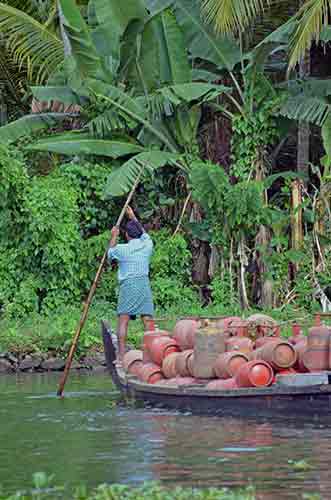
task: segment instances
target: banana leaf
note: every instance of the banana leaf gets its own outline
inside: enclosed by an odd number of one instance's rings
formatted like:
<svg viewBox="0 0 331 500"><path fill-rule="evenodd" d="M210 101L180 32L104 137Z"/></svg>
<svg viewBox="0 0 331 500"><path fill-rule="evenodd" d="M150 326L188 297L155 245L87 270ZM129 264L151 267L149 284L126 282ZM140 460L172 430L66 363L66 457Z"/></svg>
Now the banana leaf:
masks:
<svg viewBox="0 0 331 500"><path fill-rule="evenodd" d="M20 138L53 127L62 121L71 117L73 115L66 113L41 113L39 114L33 114L27 115L4 126L0 127L0 142L7 143L11 143L16 141Z"/></svg>
<svg viewBox="0 0 331 500"><path fill-rule="evenodd" d="M177 21L183 32L187 47L194 58L198 58L212 62L219 68L225 68L232 72L235 65L241 61L241 52L238 44L231 36L217 36L212 27L204 23L201 17L201 4L200 0L146 0L146 4L152 14L167 8L170 6L176 17Z"/></svg>
<svg viewBox="0 0 331 500"><path fill-rule="evenodd" d="M94 45L92 39L89 29L83 18L75 0L59 0L61 7L64 20L64 29L70 43L71 49L71 56L75 61L77 70L82 81L87 77L95 77L101 70L101 62Z"/></svg>
<svg viewBox="0 0 331 500"><path fill-rule="evenodd" d="M93 4L99 25L94 34L94 36L101 34L104 42L104 50L103 55L109 55L118 60L120 59L120 48L122 38L131 21L138 20L143 20L147 19L147 12L142 0L127 0L123 1L115 0L93 0Z"/></svg>
<svg viewBox="0 0 331 500"><path fill-rule="evenodd" d="M66 86L35 86L31 88L33 96L40 101L44 102L53 101L58 101L62 103L67 105L78 104L82 104L83 99L77 94L73 90Z"/></svg>
<svg viewBox="0 0 331 500"><path fill-rule="evenodd" d="M116 159L116 158L142 152L145 149L137 144L125 142L120 140L112 140L98 139L91 137L87 134L81 133L67 133L43 139L27 147L27 150L32 150L53 152L66 155L96 155L105 156Z"/></svg>
<svg viewBox="0 0 331 500"><path fill-rule="evenodd" d="M134 183L142 168L153 170L155 170L168 164L174 163L178 158L178 156L174 154L160 151L151 151L149 152L144 152L137 155L112 172L108 178L105 190L107 196L121 196L130 191Z"/></svg>

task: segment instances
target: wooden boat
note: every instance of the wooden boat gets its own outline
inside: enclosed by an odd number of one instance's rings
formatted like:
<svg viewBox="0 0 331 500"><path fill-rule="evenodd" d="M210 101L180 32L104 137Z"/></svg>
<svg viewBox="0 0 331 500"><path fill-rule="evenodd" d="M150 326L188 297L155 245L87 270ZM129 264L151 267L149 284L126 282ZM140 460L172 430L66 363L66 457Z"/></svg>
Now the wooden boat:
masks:
<svg viewBox="0 0 331 500"><path fill-rule="evenodd" d="M102 334L106 361L108 369L114 384L125 397L149 406L172 409L200 414L265 417L284 416L320 416L331 415L331 372L327 372L326 379L323 384L300 387L291 387L276 384L266 388L246 388L227 390L209 390L200 385L178 386L167 386L159 384L147 384L115 367L116 352L111 335L111 329L107 322L102 321Z"/></svg>

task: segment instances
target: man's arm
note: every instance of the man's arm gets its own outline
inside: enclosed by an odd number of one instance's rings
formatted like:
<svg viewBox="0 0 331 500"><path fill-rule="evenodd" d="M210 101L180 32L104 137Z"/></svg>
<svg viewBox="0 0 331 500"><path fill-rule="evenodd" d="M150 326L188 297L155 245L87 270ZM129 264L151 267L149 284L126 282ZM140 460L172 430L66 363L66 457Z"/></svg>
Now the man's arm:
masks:
<svg viewBox="0 0 331 500"><path fill-rule="evenodd" d="M120 256L119 247L117 244L117 242L119 234L119 228L116 226L112 228L111 233L111 238L109 244L108 254L108 258L110 261L115 259L116 260L120 260Z"/></svg>
<svg viewBox="0 0 331 500"><path fill-rule="evenodd" d="M109 245L110 249L111 248L115 247L117 244L117 242L119 234L119 228L116 226L114 226L111 231L111 237Z"/></svg>

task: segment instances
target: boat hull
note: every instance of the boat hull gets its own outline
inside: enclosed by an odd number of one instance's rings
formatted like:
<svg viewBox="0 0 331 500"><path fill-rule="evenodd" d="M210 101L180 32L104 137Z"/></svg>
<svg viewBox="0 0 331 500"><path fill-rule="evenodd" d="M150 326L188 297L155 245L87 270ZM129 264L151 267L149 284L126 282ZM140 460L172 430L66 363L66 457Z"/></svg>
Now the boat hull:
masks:
<svg viewBox="0 0 331 500"><path fill-rule="evenodd" d="M171 409L184 412L191 412L204 415L221 415L263 417L293 416L297 418L304 416L312 416L317 417L331 415L331 383L319 385L300 387L292 387L276 385L266 388L245 388L219 391L215 390L208 390L203 386L167 386L146 384L116 368L114 364L116 353L111 337L111 331L109 325L102 321L102 332L107 366L113 381L125 398L129 398L148 406Z"/></svg>

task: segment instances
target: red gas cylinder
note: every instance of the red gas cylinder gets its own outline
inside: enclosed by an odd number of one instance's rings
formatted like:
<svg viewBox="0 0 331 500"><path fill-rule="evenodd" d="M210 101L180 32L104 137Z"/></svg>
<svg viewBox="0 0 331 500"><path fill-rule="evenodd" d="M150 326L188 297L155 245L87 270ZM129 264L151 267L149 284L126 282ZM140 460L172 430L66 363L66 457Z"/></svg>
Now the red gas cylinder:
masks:
<svg viewBox="0 0 331 500"><path fill-rule="evenodd" d="M267 362L260 360L252 360L247 363L240 368L236 375L235 379L238 387L265 387L269 385L273 382L274 373L272 368Z"/></svg>
<svg viewBox="0 0 331 500"><path fill-rule="evenodd" d="M200 325L200 321L197 319L182 319L177 322L174 328L173 334L173 338L177 341L179 345L182 350L193 349L195 340L195 335Z"/></svg>
<svg viewBox="0 0 331 500"><path fill-rule="evenodd" d="M168 355L174 352L180 352L180 348L176 340L166 336L160 336L150 341L149 348L149 353L151 358L153 362L161 366L164 358Z"/></svg>
<svg viewBox="0 0 331 500"><path fill-rule="evenodd" d="M173 378L177 376L176 365L176 359L179 354L180 353L171 353L163 359L162 366L162 371L165 377L171 379L169 378Z"/></svg>
<svg viewBox="0 0 331 500"><path fill-rule="evenodd" d="M160 368L159 366L153 363L147 363L142 366L139 376L143 382L150 384L154 384L158 382L164 378Z"/></svg>
<svg viewBox="0 0 331 500"><path fill-rule="evenodd" d="M231 335L235 333L236 324L242 322L242 321L240 317L232 316L229 317L222 318L218 320L217 319L216 325L217 327Z"/></svg>
<svg viewBox="0 0 331 500"><path fill-rule="evenodd" d="M275 340L267 343L263 346L252 353L251 358L256 360L259 359L264 360L277 370L279 369L283 369L292 367L295 363L297 358L296 352L293 346L289 343L284 341L279 340Z"/></svg>
<svg viewBox="0 0 331 500"><path fill-rule="evenodd" d="M150 353L150 349L152 342L158 338L166 336L166 338L170 336L169 332L162 330L160 330L156 329L158 330L147 331L144 333L143 342L143 359L144 363L151 362L152 362L151 354Z"/></svg>
<svg viewBox="0 0 331 500"><path fill-rule="evenodd" d="M238 386L235 378L230 378L226 380L214 380L210 382L206 385L206 388L210 390L229 390L238 388Z"/></svg>
<svg viewBox="0 0 331 500"><path fill-rule="evenodd" d="M328 350L330 340L331 328L326 326L316 326L309 329L307 342L309 348L315 348L324 350Z"/></svg>
<svg viewBox="0 0 331 500"><path fill-rule="evenodd" d="M276 335L274 336L258 336L254 344L255 349L258 349L271 341L277 341L278 335L276 337Z"/></svg>
<svg viewBox="0 0 331 500"><path fill-rule="evenodd" d="M253 343L247 336L247 326L236 326L236 336L230 337L225 340L226 348L227 352L235 351L239 351L243 353L250 353L253 349Z"/></svg>
<svg viewBox="0 0 331 500"><path fill-rule="evenodd" d="M126 353L125 354L123 360L123 366L125 371L131 373L132 375L139 376L139 374L143 365L143 354L141 350L131 350Z"/></svg>
<svg viewBox="0 0 331 500"><path fill-rule="evenodd" d="M305 373L309 371L305 365L303 359L304 353L306 352L307 348L307 338L306 338L300 342L296 343L295 346L294 345L297 355L297 360L293 368L298 372L301 373Z"/></svg>
<svg viewBox="0 0 331 500"><path fill-rule="evenodd" d="M248 322L240 318L233 317L228 323L228 326L225 328L225 332L230 336L242 335L241 332L244 327L245 334L244 332L244 336L248 337Z"/></svg>
<svg viewBox="0 0 331 500"><path fill-rule="evenodd" d="M180 353L179 354L176 358L176 371L180 376L184 377L188 377L190 374L190 372L188 368L188 360L192 355L194 351L191 348L190 350L186 350Z"/></svg>
<svg viewBox="0 0 331 500"><path fill-rule="evenodd" d="M194 352L192 349L192 353L188 356L187 361L187 366L189 374L192 377L194 377Z"/></svg>
<svg viewBox="0 0 331 500"><path fill-rule="evenodd" d="M292 323L292 336L287 340L293 345L295 345L300 342L304 340L306 340L306 336L303 333L300 326L298 324L294 323L293 325Z"/></svg>
<svg viewBox="0 0 331 500"><path fill-rule="evenodd" d="M221 354L218 356L214 365L214 371L217 377L221 379L229 379L235 376L240 367L244 364L248 362L248 357L243 353L236 351L231 351L233 352L228 352Z"/></svg>
<svg viewBox="0 0 331 500"><path fill-rule="evenodd" d="M309 329L307 341L307 348L306 352L302 356L302 360L307 369L312 372L319 371L328 370L330 365L329 362L331 330L328 326L317 326Z"/></svg>

